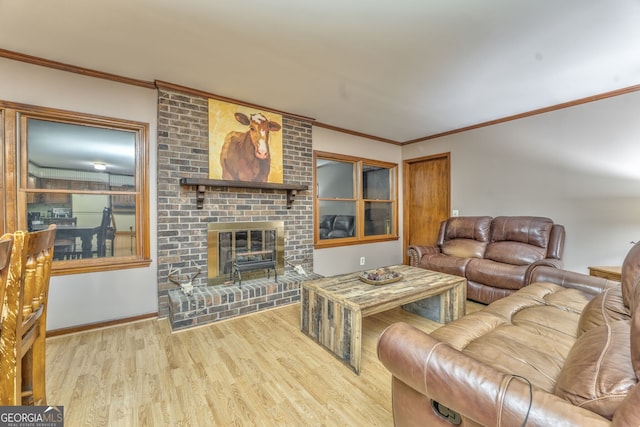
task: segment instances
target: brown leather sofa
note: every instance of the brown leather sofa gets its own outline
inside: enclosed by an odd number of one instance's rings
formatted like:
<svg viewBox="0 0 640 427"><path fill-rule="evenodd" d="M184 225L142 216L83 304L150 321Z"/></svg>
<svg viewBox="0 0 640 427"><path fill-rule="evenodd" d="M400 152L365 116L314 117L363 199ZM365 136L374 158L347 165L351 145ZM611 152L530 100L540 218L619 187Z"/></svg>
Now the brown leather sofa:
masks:
<svg viewBox="0 0 640 427"><path fill-rule="evenodd" d="M396 323L383 332L378 343L378 357L392 374L393 415L396 426L522 426L610 426L640 426L640 242L630 250L623 263L621 283L569 271L541 266L532 271L532 283L513 294L427 334L407 324Z"/></svg>
<svg viewBox="0 0 640 427"><path fill-rule="evenodd" d="M412 245L408 247L410 265L467 278L467 298L479 302L487 304L511 294L529 283L530 272L536 265L545 265L561 268L565 236L565 228L548 218L529 216L502 216L494 218L487 216L472 216L468 217L452 217L442 222L436 246Z"/></svg>
<svg viewBox="0 0 640 427"><path fill-rule="evenodd" d="M353 237L355 229L355 217L352 215L323 215L320 221L320 239L342 238L347 237Z"/></svg>

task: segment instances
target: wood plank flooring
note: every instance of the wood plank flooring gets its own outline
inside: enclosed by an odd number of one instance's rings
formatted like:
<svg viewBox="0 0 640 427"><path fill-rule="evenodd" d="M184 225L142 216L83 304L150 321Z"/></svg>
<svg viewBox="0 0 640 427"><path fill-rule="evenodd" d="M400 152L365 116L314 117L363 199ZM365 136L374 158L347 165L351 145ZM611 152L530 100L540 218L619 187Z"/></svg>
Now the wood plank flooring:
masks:
<svg viewBox="0 0 640 427"><path fill-rule="evenodd" d="M362 371L359 376L299 330L300 303L272 310L171 334L168 319L153 319L101 329L47 338L47 404L64 406L66 426L377 426L392 426L390 375L376 357L377 336L392 322L406 321L426 331L433 331L440 324L397 308L365 318L363 324ZM467 302L467 311L476 311L481 305Z"/></svg>

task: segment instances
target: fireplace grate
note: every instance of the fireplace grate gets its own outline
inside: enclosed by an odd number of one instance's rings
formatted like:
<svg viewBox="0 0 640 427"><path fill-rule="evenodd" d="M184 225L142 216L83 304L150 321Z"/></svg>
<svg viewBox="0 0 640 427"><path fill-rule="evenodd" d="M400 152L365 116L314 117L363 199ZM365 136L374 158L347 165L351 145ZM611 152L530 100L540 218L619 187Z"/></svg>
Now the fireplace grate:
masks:
<svg viewBox="0 0 640 427"><path fill-rule="evenodd" d="M275 282L278 283L275 256L275 250L270 250L266 251L237 252L233 263L232 280L235 285L237 278L239 282L239 286L242 286L242 272L251 272L255 271L266 270L267 274L267 278L270 278L270 273L272 269L275 276Z"/></svg>

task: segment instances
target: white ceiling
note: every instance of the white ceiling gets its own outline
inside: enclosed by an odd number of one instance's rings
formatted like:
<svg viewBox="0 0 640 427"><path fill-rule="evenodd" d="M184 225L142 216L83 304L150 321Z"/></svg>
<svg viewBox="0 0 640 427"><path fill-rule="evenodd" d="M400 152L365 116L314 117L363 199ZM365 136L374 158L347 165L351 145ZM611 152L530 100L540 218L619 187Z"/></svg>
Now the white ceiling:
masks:
<svg viewBox="0 0 640 427"><path fill-rule="evenodd" d="M403 142L640 84L640 0L271 0L179 0L0 0L0 48L77 66L147 81L159 80L314 119L321 123L399 142Z"/></svg>

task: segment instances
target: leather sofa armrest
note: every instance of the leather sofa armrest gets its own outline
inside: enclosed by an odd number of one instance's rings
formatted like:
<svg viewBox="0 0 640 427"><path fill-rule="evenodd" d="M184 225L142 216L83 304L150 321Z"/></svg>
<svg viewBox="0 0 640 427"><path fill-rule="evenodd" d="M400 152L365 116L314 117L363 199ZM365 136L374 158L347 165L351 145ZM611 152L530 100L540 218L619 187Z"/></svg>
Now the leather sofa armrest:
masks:
<svg viewBox="0 0 640 427"><path fill-rule="evenodd" d="M407 249L407 254L410 259L410 266L417 267L421 258L427 254L437 254L441 252L439 247L433 246L414 245L410 245Z"/></svg>
<svg viewBox="0 0 640 427"><path fill-rule="evenodd" d="M519 377L502 373L487 365L469 357L406 323L396 323L387 328L382 334L378 342L378 357L393 376L427 397L456 412L463 417L481 425L499 425L510 426L523 425L524 419L528 417L527 425L537 426L568 425L610 426L610 421L592 412L574 405L554 395L530 386L527 382Z"/></svg>
<svg viewBox="0 0 640 427"><path fill-rule="evenodd" d="M538 282L550 282L568 288L573 288L589 294L597 295L605 290L613 287L620 286L619 282L608 280L603 278L551 267L544 265L534 265L529 271L529 278L527 284Z"/></svg>
<svg viewBox="0 0 640 427"><path fill-rule="evenodd" d="M547 248L547 258L562 259L564 248L565 237L566 233L563 225L554 224L551 230L548 247Z"/></svg>
<svg viewBox="0 0 640 427"><path fill-rule="evenodd" d="M563 269L563 261L556 259L550 258L546 258L535 262L529 265L525 273L524 282L525 286L533 283L532 278L533 271L538 267L544 266L559 269Z"/></svg>

